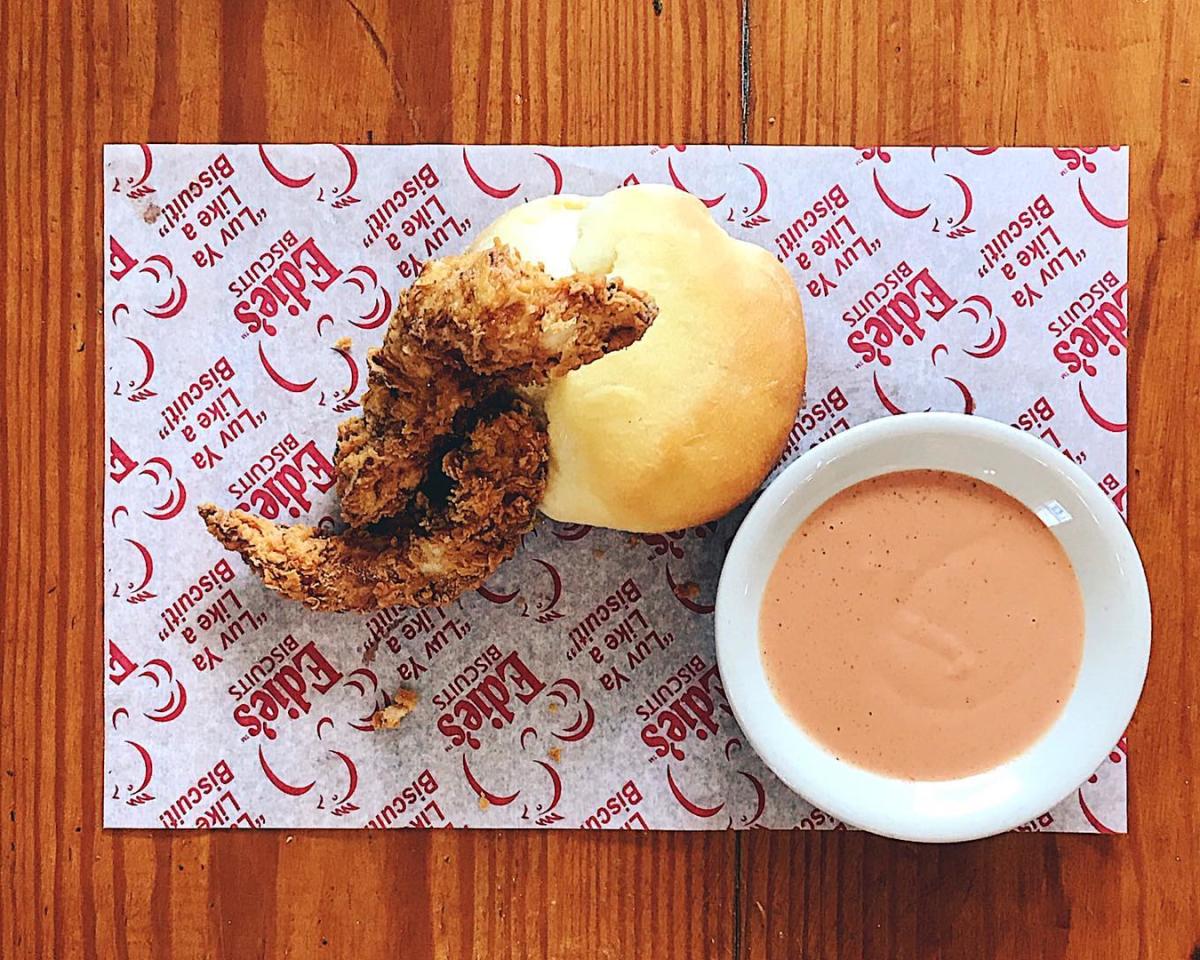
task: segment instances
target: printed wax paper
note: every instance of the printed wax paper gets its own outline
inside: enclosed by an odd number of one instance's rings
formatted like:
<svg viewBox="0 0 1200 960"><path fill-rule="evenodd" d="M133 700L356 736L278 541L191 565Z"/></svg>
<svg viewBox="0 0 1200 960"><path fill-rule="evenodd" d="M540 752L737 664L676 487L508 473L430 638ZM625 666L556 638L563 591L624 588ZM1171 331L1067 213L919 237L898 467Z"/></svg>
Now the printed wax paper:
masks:
<svg viewBox="0 0 1200 960"><path fill-rule="evenodd" d="M715 665L712 604L721 561L746 507L705 526L650 537L543 521L485 587L442 609L318 614L276 597L206 533L195 506L207 500L286 522L338 524L332 465L337 423L358 413L367 350L380 342L397 296L428 258L460 252L480 228L512 206L551 193L597 194L633 183L664 182L698 196L726 231L774 252L800 288L808 328L809 384L783 457L785 462L857 423L910 410L950 410L991 417L1036 435L1081 465L1123 512L1126 498L1127 151L1123 148L369 146L325 145L118 145L105 148L105 304L107 461L105 465L105 825L116 827L534 827L650 829L838 829L839 821L786 790L751 751L731 716ZM1126 754L1123 740L1084 785L1022 830L1121 832L1126 828ZM400 686L420 693L420 703L396 730L373 732L369 718Z"/></svg>

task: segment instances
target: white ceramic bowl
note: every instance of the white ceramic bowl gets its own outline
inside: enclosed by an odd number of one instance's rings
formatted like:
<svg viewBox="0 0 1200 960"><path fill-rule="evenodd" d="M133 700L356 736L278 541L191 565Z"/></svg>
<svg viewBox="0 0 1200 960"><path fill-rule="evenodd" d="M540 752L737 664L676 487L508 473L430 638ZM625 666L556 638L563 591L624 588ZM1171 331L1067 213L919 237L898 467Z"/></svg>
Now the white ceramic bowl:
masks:
<svg viewBox="0 0 1200 960"><path fill-rule="evenodd" d="M997 422L962 414L911 414L872 421L827 440L787 467L765 490L736 534L722 572L716 602L717 656L727 698L742 729L760 756L782 781L819 808L851 824L886 836L921 841L961 841L999 833L1036 817L1075 790L1094 771L1125 730L1142 689L1149 656L1151 621L1146 579L1136 548L1117 510L1084 470L1039 439ZM1043 736L1018 756L987 772L951 781L912 781L890 778L837 759L790 717L774 697L765 674L758 637L759 610L766 582L779 554L795 529L814 509L845 487L881 473L922 468L957 471L991 483L1036 511L1056 502L1071 518L1051 526L1075 568L1085 607L1085 646L1076 685L1060 716Z"/></svg>

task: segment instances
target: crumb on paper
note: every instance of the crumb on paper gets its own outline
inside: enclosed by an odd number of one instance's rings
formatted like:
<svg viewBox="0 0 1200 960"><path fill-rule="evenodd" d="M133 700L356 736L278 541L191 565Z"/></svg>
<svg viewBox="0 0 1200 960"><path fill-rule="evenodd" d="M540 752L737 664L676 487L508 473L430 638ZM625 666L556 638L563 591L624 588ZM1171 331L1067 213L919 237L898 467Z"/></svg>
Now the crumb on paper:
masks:
<svg viewBox="0 0 1200 960"><path fill-rule="evenodd" d="M362 661L363 665L369 665L374 662L382 637L375 637L366 643L363 650Z"/></svg>
<svg viewBox="0 0 1200 960"><path fill-rule="evenodd" d="M484 795L480 794L478 800L478 805L480 810L487 810L490 804L488 800Z"/></svg>
<svg viewBox="0 0 1200 960"><path fill-rule="evenodd" d="M142 213L142 218L145 223L152 224L156 222L162 212L161 207L151 202L145 208Z"/></svg>
<svg viewBox="0 0 1200 960"><path fill-rule="evenodd" d="M592 551L593 557L598 560L604 558L606 554L606 549L599 547L595 547Z"/></svg>
<svg viewBox="0 0 1200 960"><path fill-rule="evenodd" d="M691 600L696 600L700 594L700 589L698 584L694 581L689 580L678 584L676 591L679 596Z"/></svg>
<svg viewBox="0 0 1200 960"><path fill-rule="evenodd" d="M547 754L553 763L558 764L561 762L562 756L562 749L557 746L553 746L548 749Z"/></svg>
<svg viewBox="0 0 1200 960"><path fill-rule="evenodd" d="M346 335L338 339L334 344L334 349L348 350L352 349L352 340L350 336Z"/></svg>
<svg viewBox="0 0 1200 960"><path fill-rule="evenodd" d="M418 693L404 688L399 688L393 697L393 702L372 715L371 722L373 730L395 729L406 716L415 708L420 698Z"/></svg>
<svg viewBox="0 0 1200 960"><path fill-rule="evenodd" d="M559 712L559 705L557 701L551 701L547 704L547 708L550 713L555 714Z"/></svg>

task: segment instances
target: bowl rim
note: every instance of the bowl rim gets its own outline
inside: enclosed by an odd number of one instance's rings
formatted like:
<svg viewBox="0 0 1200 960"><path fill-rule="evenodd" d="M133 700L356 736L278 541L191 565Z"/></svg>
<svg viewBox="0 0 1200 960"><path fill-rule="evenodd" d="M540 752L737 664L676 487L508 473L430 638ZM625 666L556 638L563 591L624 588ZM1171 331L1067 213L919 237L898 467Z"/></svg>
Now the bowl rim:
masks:
<svg viewBox="0 0 1200 960"><path fill-rule="evenodd" d="M927 842L965 841L1004 832L1047 811L1086 781L1121 737L1139 700L1148 667L1151 630L1151 608L1144 568L1126 522L1097 484L1080 466L1034 436L1005 423L971 415L927 412L880 418L860 424L817 445L786 466L765 488L742 522L730 545L718 584L714 617L717 660L727 701L741 729L761 759L785 785L818 808L846 822L886 837ZM1121 569L1129 615L1139 627L1121 646L1122 668L1118 675L1119 692L1107 705L1106 722L1089 729L1087 739L1047 781L1012 798L992 816L920 816L873 808L869 797L853 796L784 755L787 744L820 753L829 762L890 786L915 784L934 791L988 777L1029 755L1063 720L1067 707L1036 741L1009 760L984 773L945 781L906 781L837 760L794 720L785 732L756 730L740 697L761 696L763 684L771 701L787 716L766 685L747 678L745 638L749 630L756 655L761 658L758 636L759 603L748 603L746 581L759 544L773 522L784 516L789 535L817 507L858 480L843 482L816 501L798 494L823 465L850 452L861 454L873 444L907 435L932 439L964 438L1006 448L1055 473L1088 506L1100 535L1112 548ZM867 468L869 477L917 467L895 467L882 460L878 469ZM1013 496L1002 480L986 481ZM1085 626L1085 650L1091 630ZM955 470L953 465L927 468Z"/></svg>

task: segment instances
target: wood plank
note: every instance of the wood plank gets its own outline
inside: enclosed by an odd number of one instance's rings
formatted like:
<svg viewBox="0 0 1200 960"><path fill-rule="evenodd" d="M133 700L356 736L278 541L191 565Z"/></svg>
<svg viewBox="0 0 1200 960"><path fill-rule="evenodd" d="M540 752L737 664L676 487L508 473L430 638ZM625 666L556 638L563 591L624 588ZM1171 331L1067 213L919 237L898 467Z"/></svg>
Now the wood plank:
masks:
<svg viewBox="0 0 1200 960"><path fill-rule="evenodd" d="M102 617L101 469L104 458L101 288L101 145L107 141L299 141L392 142L517 139L555 143L738 139L740 15L736 6L624 5L566 0L415 5L405 0L320 2L99 0L75 4L0 0L0 119L4 213L0 218L0 437L5 455L0 484L0 957L253 957L383 955L429 956L726 955L732 952L735 842L731 836L547 834L462 832L165 834L100 830Z"/></svg>
<svg viewBox="0 0 1200 960"><path fill-rule="evenodd" d="M1195 521L1200 450L1188 436L1200 418L1200 392L1195 388L1200 342L1188 303L1200 266L1194 226L1200 214L1197 198L1200 22L1195 3L1098 5L1082 0L1009 5L982 0L884 0L868 15L857 5L751 0L751 140L764 142L1009 144L1122 143L1131 144L1131 523L1147 567L1154 606L1155 637L1146 694L1130 731L1131 822L1128 838L1011 836L957 847L926 848L859 835L820 836L756 833L744 841L741 859L739 940L745 957L1073 957L1194 956L1200 945L1200 883L1200 809L1193 784L1200 753L1194 734L1200 702L1200 661L1188 649L1197 627L1200 527Z"/></svg>

